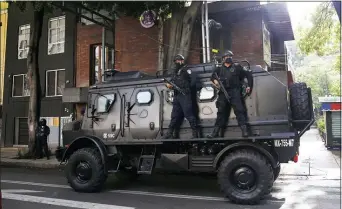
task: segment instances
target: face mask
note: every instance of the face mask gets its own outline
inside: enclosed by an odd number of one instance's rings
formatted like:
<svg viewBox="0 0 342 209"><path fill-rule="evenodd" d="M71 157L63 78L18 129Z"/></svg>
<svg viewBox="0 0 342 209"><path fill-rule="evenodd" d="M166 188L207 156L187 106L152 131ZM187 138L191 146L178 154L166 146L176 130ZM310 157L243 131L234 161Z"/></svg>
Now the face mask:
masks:
<svg viewBox="0 0 342 209"><path fill-rule="evenodd" d="M229 57L225 59L225 62L229 64L233 63L233 61L231 57Z"/></svg>
<svg viewBox="0 0 342 209"><path fill-rule="evenodd" d="M176 63L176 66L178 69L182 67L183 65L183 63Z"/></svg>

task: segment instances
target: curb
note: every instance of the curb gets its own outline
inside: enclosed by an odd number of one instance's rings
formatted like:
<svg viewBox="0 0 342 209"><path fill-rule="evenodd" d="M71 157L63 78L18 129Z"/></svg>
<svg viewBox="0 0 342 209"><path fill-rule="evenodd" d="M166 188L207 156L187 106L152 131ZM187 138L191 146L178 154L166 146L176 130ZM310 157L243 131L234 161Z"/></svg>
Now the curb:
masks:
<svg viewBox="0 0 342 209"><path fill-rule="evenodd" d="M63 168L64 166L59 164L59 162L40 162L37 160L26 160L8 159L3 159L5 158L1 159L1 167L14 167L27 168L31 168L50 169L56 169Z"/></svg>

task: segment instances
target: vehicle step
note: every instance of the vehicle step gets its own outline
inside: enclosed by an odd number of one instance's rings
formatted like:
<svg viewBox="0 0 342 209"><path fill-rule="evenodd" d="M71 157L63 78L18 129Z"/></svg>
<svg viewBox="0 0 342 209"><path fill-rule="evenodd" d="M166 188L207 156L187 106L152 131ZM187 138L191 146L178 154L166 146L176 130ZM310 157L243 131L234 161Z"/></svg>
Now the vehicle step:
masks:
<svg viewBox="0 0 342 209"><path fill-rule="evenodd" d="M115 173L119 172L119 170L108 170L108 173Z"/></svg>
<svg viewBox="0 0 342 209"><path fill-rule="evenodd" d="M156 156L152 155L141 155L141 158L154 158Z"/></svg>
<svg viewBox="0 0 342 209"><path fill-rule="evenodd" d="M153 169L155 160L155 156L153 155L142 155L139 160L139 164L137 172L139 174L151 174Z"/></svg>

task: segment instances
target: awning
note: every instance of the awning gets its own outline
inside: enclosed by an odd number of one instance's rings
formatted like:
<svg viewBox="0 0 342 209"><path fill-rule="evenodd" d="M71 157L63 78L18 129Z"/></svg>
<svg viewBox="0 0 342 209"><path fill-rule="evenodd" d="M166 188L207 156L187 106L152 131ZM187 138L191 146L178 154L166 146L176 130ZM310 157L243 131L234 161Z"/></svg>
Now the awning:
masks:
<svg viewBox="0 0 342 209"><path fill-rule="evenodd" d="M341 97L325 96L327 97L320 97L318 98L320 103L322 103L321 110L324 111L341 111Z"/></svg>
<svg viewBox="0 0 342 209"><path fill-rule="evenodd" d="M279 2L263 4L261 6L260 2L237 2L217 1L219 2L214 2L208 5L209 9L209 15L216 15L221 14L227 12L235 12L241 14L246 14L250 12L261 10L264 16L264 20L269 27L271 32L282 38L285 41L294 40L294 35L290 18L286 2Z"/></svg>
<svg viewBox="0 0 342 209"><path fill-rule="evenodd" d="M269 26L270 30L286 41L293 40L294 40L294 35L291 22L286 2L282 2L284 3L271 3L263 5L263 13L268 26Z"/></svg>
<svg viewBox="0 0 342 209"><path fill-rule="evenodd" d="M322 103L321 110L324 111L341 111L341 103L335 102L331 103Z"/></svg>

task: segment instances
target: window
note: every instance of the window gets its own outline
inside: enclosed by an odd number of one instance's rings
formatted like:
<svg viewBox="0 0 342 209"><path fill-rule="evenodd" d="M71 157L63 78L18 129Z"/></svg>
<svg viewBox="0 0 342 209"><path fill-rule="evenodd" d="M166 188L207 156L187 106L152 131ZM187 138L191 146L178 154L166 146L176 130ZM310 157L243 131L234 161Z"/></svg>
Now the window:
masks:
<svg viewBox="0 0 342 209"><path fill-rule="evenodd" d="M199 97L200 101L210 101L214 99L215 95L215 90L214 88L210 86L206 86L201 89L199 93Z"/></svg>
<svg viewBox="0 0 342 209"><path fill-rule="evenodd" d="M106 46L105 51L105 65L103 68L102 59L102 45L94 45L93 48L93 53L92 58L93 68L92 75L93 79L92 80L92 84L96 84L100 82L105 80L104 74L104 70L109 70L114 69L114 51L113 47L109 46ZM102 78L101 80L99 79Z"/></svg>
<svg viewBox="0 0 342 209"><path fill-rule="evenodd" d="M137 93L136 98L138 104L141 105L149 105L152 101L152 92L148 90L143 90L145 91L141 91Z"/></svg>
<svg viewBox="0 0 342 209"><path fill-rule="evenodd" d="M100 95L98 98L97 103L97 112L99 113L103 113L108 112L113 103L114 103L115 99L115 94L108 94L104 95Z"/></svg>
<svg viewBox="0 0 342 209"><path fill-rule="evenodd" d="M46 96L50 97L53 96L62 96L63 90L65 87L65 71L64 69L60 69L58 70L50 70L46 72Z"/></svg>
<svg viewBox="0 0 342 209"><path fill-rule="evenodd" d="M174 91L172 90L167 90L165 96L166 94L166 100L168 103L172 103L173 101L174 95Z"/></svg>
<svg viewBox="0 0 342 209"><path fill-rule="evenodd" d="M12 95L12 97L21 97L30 96L30 92L28 82L28 78L26 74L21 74L19 75L14 75L13 78Z"/></svg>
<svg viewBox="0 0 342 209"><path fill-rule="evenodd" d="M62 17L58 17L49 19L48 28L48 53L49 55L54 54L64 53L65 39L65 16L60 16Z"/></svg>
<svg viewBox="0 0 342 209"><path fill-rule="evenodd" d="M27 58L27 56L29 48L30 30L30 26L28 23L27 25L23 25L19 27L18 38L18 59L23 59Z"/></svg>

